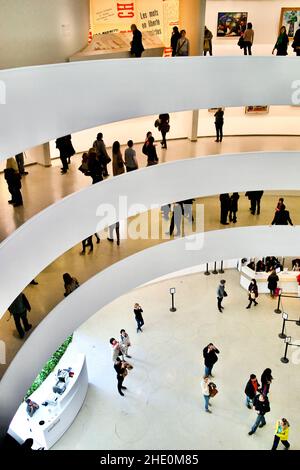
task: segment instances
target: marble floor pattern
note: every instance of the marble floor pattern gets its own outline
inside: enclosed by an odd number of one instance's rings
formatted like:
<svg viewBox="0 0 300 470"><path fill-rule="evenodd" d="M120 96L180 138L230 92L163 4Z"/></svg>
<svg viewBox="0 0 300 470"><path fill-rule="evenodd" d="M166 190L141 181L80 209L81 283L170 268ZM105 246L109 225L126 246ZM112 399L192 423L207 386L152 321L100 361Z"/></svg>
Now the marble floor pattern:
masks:
<svg viewBox="0 0 300 470"><path fill-rule="evenodd" d="M291 423L289 442L292 450L300 449L300 415L298 399L300 390L300 358L296 351L290 351L290 362L285 365L280 362L284 348L283 341L278 338L282 323L281 316L274 313L276 301L265 295L258 296L259 305L246 311L247 293L239 286L239 273L235 270L227 270L224 275L212 275L207 277L200 273L161 282L139 288L116 300L93 316L75 332L72 348L86 353L90 385L84 405L70 428L52 450L91 449L106 450L159 449L200 449L267 450L271 448L276 420L285 416ZM270 393L271 412L266 415L267 426L248 437L248 432L256 417L255 412L246 408L244 401L244 388L251 372L260 376L265 367L270 367L274 378ZM123 383L129 388L123 398L117 392L115 372L112 364L109 337L118 337L120 328L125 328L129 333L132 344L130 361L134 367ZM220 350L219 360L214 369L215 381L220 392L212 401L212 414L205 413L200 384L203 368L202 349L212 340ZM216 287L221 276L226 279L228 296L224 303L225 309L223 314L219 314L216 307ZM137 334L132 307L137 300L143 306L145 324L143 333ZM299 301L288 299L284 304L284 309L293 317L299 317ZM169 287L176 287L176 313L170 313ZM300 339L300 328L290 323L287 331L292 337Z"/></svg>

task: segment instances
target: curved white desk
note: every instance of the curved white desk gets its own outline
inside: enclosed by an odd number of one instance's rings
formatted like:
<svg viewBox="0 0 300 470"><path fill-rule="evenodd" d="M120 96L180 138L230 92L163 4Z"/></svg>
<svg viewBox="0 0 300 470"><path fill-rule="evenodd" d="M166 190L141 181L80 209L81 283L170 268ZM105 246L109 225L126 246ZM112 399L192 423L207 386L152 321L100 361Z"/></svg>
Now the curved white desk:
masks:
<svg viewBox="0 0 300 470"><path fill-rule="evenodd" d="M32 438L34 441L33 449L43 447L48 450L55 444L70 426L78 413L84 401L88 387L88 378L86 360L84 354L73 354L67 351L55 369L35 392L29 398L38 404L39 408L31 418L26 412L27 403L23 402L18 409L9 427L8 433L21 444L28 438ZM52 387L57 383L56 374L59 369L63 369L71 366L74 376L70 378L65 391L62 395L54 394ZM56 399L56 405L51 405L43 406L42 402Z"/></svg>
<svg viewBox="0 0 300 470"><path fill-rule="evenodd" d="M270 274L266 272L256 272L244 265L241 269L240 285L247 290L252 278L257 281L258 291L260 293L269 293L268 284L267 280ZM294 293L298 295L298 283L296 278L300 273L299 271L282 271L279 273L277 273L279 280L278 287L282 289L282 293Z"/></svg>

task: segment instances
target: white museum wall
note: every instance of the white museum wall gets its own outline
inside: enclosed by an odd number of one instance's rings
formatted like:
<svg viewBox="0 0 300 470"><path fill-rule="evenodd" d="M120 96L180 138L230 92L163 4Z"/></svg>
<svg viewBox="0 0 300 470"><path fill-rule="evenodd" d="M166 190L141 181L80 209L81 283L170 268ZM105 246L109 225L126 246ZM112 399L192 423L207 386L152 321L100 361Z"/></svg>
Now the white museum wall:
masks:
<svg viewBox="0 0 300 470"><path fill-rule="evenodd" d="M269 108L269 113L264 115L246 115L244 107L225 108L225 116L224 133L228 135L300 135L299 121L300 117L300 107L284 106L273 106ZM147 130L153 131L153 135L159 140L160 134L154 126L154 122L157 116L148 116L104 125L73 134L72 139L74 147L78 153L87 150L92 144L95 139L98 132L102 132L104 136L104 140L107 146L111 147L114 140L118 140L122 144L126 144L130 138L136 143L144 141ZM174 139L187 137L189 132L190 118L190 112L170 113L170 120L171 128L167 138ZM215 136L214 117L214 113L209 113L207 109L199 111L198 137ZM59 153L55 146L55 142L53 140L50 144L51 159L59 156Z"/></svg>
<svg viewBox="0 0 300 470"><path fill-rule="evenodd" d="M0 0L1 18L6 19L1 24L0 34L1 52L1 59L0 68L6 68L51 63L64 62L67 58L87 45L89 26L89 0L4 0Z"/></svg>
<svg viewBox="0 0 300 470"><path fill-rule="evenodd" d="M281 11L283 7L300 7L299 1L281 0L207 0L206 11L206 25L212 32L214 36L213 41L213 53L216 55L239 55L243 53L237 45L237 38L217 38L217 12L248 12L248 21L252 22L255 34L254 38L253 55L271 55L272 50L278 34ZM289 54L294 56L291 47Z"/></svg>

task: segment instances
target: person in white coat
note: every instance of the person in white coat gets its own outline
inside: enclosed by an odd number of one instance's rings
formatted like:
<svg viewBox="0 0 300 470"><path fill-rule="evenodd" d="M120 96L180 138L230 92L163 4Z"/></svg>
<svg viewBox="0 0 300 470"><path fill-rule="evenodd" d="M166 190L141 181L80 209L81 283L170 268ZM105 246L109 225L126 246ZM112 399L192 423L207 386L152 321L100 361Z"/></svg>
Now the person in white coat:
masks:
<svg viewBox="0 0 300 470"><path fill-rule="evenodd" d="M203 394L205 406L205 411L209 413L211 413L211 409L210 411L208 407L212 405L209 403L210 396L210 392L209 387L210 380L208 376L204 376L204 377L201 383L202 394Z"/></svg>

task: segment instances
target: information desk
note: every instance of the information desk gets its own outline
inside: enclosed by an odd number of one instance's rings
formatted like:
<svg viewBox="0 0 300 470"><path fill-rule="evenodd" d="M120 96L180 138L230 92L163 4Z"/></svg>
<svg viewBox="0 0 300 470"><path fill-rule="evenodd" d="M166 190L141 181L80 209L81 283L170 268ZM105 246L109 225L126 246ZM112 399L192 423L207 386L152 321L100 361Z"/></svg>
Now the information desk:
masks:
<svg viewBox="0 0 300 470"><path fill-rule="evenodd" d="M60 438L66 431L72 423L79 411L84 401L88 387L88 376L85 355L76 353L70 354L68 350L55 369L35 392L29 398L39 405L39 409L30 418L26 411L27 405L24 401L18 409L10 425L8 433L21 444L28 438L34 439L33 450L42 447L49 450ZM56 376L58 369L67 369L71 367L74 373L73 377L70 377L65 390L61 395L53 392L52 388L56 384L57 380ZM45 402L49 402L47 406L41 404Z"/></svg>
<svg viewBox="0 0 300 470"><path fill-rule="evenodd" d="M256 272L246 266L241 267L240 285L247 291L252 278L257 281L258 291L260 293L269 293L268 284L267 280L270 274L265 272ZM278 287L282 289L282 293L291 293L298 294L298 284L296 279L299 274L299 271L283 271L277 273L279 280L277 288Z"/></svg>
<svg viewBox="0 0 300 470"><path fill-rule="evenodd" d="M132 37L132 32L125 32L123 33L97 34L93 36L92 42L83 50L75 54L69 58L69 61L93 60L119 58L127 58L132 57L130 53ZM165 48L164 45L158 36L151 32L143 32L143 36L142 40L145 51L143 52L142 57L162 57Z"/></svg>

